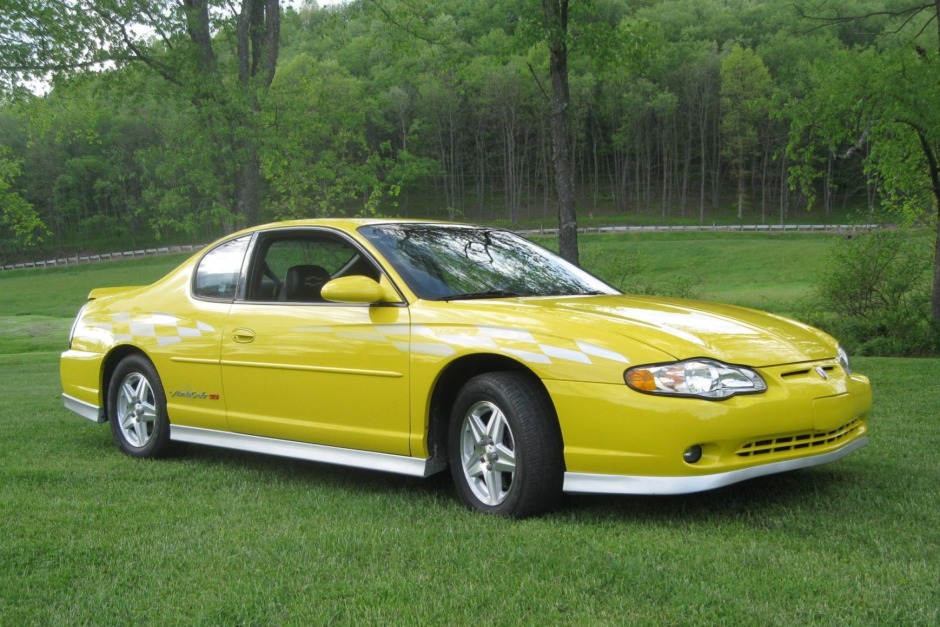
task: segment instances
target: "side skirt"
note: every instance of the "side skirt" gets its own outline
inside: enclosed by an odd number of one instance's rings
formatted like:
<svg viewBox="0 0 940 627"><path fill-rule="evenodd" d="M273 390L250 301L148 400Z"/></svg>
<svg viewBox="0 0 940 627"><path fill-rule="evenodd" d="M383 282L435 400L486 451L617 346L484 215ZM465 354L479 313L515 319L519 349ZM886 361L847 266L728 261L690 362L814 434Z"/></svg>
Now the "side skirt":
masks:
<svg viewBox="0 0 940 627"><path fill-rule="evenodd" d="M175 425L170 426L170 440L311 461L326 463L419 477L426 477L444 469L444 465L432 460L358 450L333 447L264 437Z"/></svg>
<svg viewBox="0 0 940 627"><path fill-rule="evenodd" d="M98 424L106 422L104 413L100 407L87 403L63 393L63 403L65 408L74 412L80 416Z"/></svg>

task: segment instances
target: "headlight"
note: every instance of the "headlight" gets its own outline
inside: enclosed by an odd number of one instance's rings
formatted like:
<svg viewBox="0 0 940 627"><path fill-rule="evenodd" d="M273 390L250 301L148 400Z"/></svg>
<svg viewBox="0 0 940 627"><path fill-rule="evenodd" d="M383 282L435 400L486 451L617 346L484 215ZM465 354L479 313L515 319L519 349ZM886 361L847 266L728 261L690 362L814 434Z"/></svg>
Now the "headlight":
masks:
<svg viewBox="0 0 940 627"><path fill-rule="evenodd" d="M852 374L852 371L849 358L847 353L842 346L838 346L837 361L847 375Z"/></svg>
<svg viewBox="0 0 940 627"><path fill-rule="evenodd" d="M766 384L757 372L740 366L734 366L707 359L693 359L686 361L637 367L627 370L624 375L625 381L631 388L641 392L656 394L698 397L708 399L723 399L738 394L760 393L766 390Z"/></svg>

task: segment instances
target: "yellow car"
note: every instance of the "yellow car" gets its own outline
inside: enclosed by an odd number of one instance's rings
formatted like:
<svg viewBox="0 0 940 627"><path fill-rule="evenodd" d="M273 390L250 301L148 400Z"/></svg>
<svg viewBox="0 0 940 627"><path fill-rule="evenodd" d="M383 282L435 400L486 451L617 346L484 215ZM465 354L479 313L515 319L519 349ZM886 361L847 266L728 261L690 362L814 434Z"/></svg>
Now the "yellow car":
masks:
<svg viewBox="0 0 940 627"><path fill-rule="evenodd" d="M94 289L76 320L60 369L66 407L95 422L109 422L118 448L134 457L157 457L186 442L420 476L450 468L461 501L474 510L519 518L549 510L564 493L677 494L713 489L747 479L832 462L866 445L871 395L868 379L852 371L845 353L830 336L803 324L758 311L708 303L623 295L600 280L521 237L500 229L443 223L379 220L309 220L273 224L245 230L215 242L151 286Z"/></svg>

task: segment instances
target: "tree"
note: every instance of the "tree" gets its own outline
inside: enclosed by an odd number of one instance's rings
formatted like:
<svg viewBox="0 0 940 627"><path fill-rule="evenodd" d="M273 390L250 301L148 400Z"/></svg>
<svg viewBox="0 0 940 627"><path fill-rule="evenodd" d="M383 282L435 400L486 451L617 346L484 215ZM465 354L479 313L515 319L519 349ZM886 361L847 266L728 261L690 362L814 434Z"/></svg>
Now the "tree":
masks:
<svg viewBox="0 0 940 627"><path fill-rule="evenodd" d="M182 91L186 99L201 112L202 123L213 126L226 145L225 169L219 174L229 179L237 223L252 224L258 218L261 184L258 123L262 102L274 76L279 53L280 21L280 0L242 0L237 9L227 14L225 5L207 0L83 0L43 3L28 0L14 0L0 32L0 67L5 77L1 87L47 77L51 73L65 73L81 69L106 67L105 62L121 65L134 62L142 63Z"/></svg>
<svg viewBox="0 0 940 627"><path fill-rule="evenodd" d="M101 46L96 44L100 39L78 3L60 2L38 2L34 0L4 0L3 20L0 20L0 96L22 89L24 85L48 79L51 73L94 67L106 58ZM85 35L94 37L90 42Z"/></svg>
<svg viewBox="0 0 940 627"><path fill-rule="evenodd" d="M569 185L579 213L643 220L696 209L702 224L719 217L721 196L735 194L739 210L779 203L781 215L801 209L802 195L789 196L782 184L789 165L821 173L816 186L827 207L875 202L888 195L888 170L875 172L873 162L904 154L912 167L925 157L916 131L899 127L876 144L848 102L866 106L864 117L892 115L877 98L845 99L863 92L828 89L848 115L838 121L825 119L836 107L821 100L810 109L817 132L803 134L804 160L779 152L780 138L795 118L748 117L744 100L731 98L735 78L744 97L755 94L755 76L772 79L775 111L796 111L793 96L810 103L817 84L806 79L815 58L820 80L837 78L824 60L835 50L853 45L884 55L897 48L905 63L925 63L910 44L864 34L853 25L809 32L790 4L764 0L587 0L550 3L532 0L364 0L321 9L312 2L280 15L277 78L267 87L261 50L272 23L256 17L254 30L244 26L263 4L212 0L7 0L0 31L0 54L6 82L54 71L51 93L0 106L29 132L13 149L24 160L17 188L54 233L45 246L96 246L96 239L130 237L148 225L164 237L206 238L251 219L254 196L269 216L354 212L383 193L379 211L412 215L519 221L538 216L575 227L579 221L557 216L556 190ZM904 37L932 50L932 26L918 13ZM814 6L877 6L882 0L814 1ZM553 97L566 91L559 70L563 56L568 67L567 105L553 106ZM882 33L907 15L878 18ZM557 186L555 164L568 162L569 172ZM914 193L892 194L893 202L914 204ZM924 191L930 192L929 170L918 166ZM553 160L564 140L567 135L568 159ZM898 66L902 81L915 69ZM261 178L252 179L257 155ZM866 182L861 159L864 155L870 175ZM849 81L849 64L837 68ZM741 71L750 60L757 74Z"/></svg>
<svg viewBox="0 0 940 627"><path fill-rule="evenodd" d="M940 110L924 104L940 100L940 31L932 33L928 29L931 23L940 30L940 2L913 5L903 10L844 16L840 14L817 17L824 24L841 24L860 21L870 17L889 18L882 30L899 35L881 46L849 49L817 63L804 98L791 104L787 113L792 118L791 138L788 150L797 163L793 176L795 182L811 193L812 182L819 174L817 146L822 145L841 159L864 158L869 178L880 186L885 205L898 211L910 220L931 222L935 236L931 308L931 317L935 325L940 326L940 165ZM932 51L922 47L921 40L933 42Z"/></svg>
<svg viewBox="0 0 940 627"><path fill-rule="evenodd" d="M24 199L14 188L15 182L21 172L22 161L14 157L9 147L0 145L0 226L8 232L14 248L31 248L42 242L43 235L48 234L48 230L33 206Z"/></svg>
<svg viewBox="0 0 940 627"><path fill-rule="evenodd" d="M471 84L477 92L477 102L484 106L481 112L484 126L490 129L498 154L499 172L502 178L505 204L509 219L514 225L519 221L528 166L532 160L530 156L536 125L534 121L539 102L534 94L534 84L527 77L528 71L523 60L518 57L510 57L507 62L486 55L475 59L472 64L473 76Z"/></svg>
<svg viewBox="0 0 940 627"><path fill-rule="evenodd" d="M263 170L273 190L272 203L277 218L323 217L342 211L346 204L359 197L368 197L380 187L365 138L365 118L362 106L362 88L359 81L332 63L319 64L307 54L300 54L281 69L272 87L265 113L269 132L262 155ZM336 98L336 94L343 94L343 98Z"/></svg>
<svg viewBox="0 0 940 627"><path fill-rule="evenodd" d="M574 196L574 186L570 145L569 121L570 98L568 73L569 9L569 0L542 0L543 28L549 51L549 63L551 80L550 115L552 146L552 159L557 200L559 232L559 251L562 257L573 263L578 264L577 220Z"/></svg>
<svg viewBox="0 0 940 627"><path fill-rule="evenodd" d="M721 63L721 118L722 151L731 163L737 180L737 218L742 219L746 195L748 168L759 145L759 130L761 123L767 119L769 108L769 99L772 82L769 72L760 57L750 49L735 45Z"/></svg>

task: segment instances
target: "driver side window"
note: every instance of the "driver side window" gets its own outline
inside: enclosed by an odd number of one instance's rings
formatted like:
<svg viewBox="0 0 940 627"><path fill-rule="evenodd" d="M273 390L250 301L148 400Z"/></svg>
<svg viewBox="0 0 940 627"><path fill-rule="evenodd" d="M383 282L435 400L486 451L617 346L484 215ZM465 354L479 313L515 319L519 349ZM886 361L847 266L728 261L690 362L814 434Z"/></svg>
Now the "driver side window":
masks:
<svg viewBox="0 0 940 627"><path fill-rule="evenodd" d="M255 270L255 278L249 299L257 301L297 303L312 303L325 302L320 293L323 286L332 279L344 276L363 275L379 280L379 272L372 262L363 256L359 249L343 239L329 233L293 233L268 235L260 244L258 265Z"/></svg>

